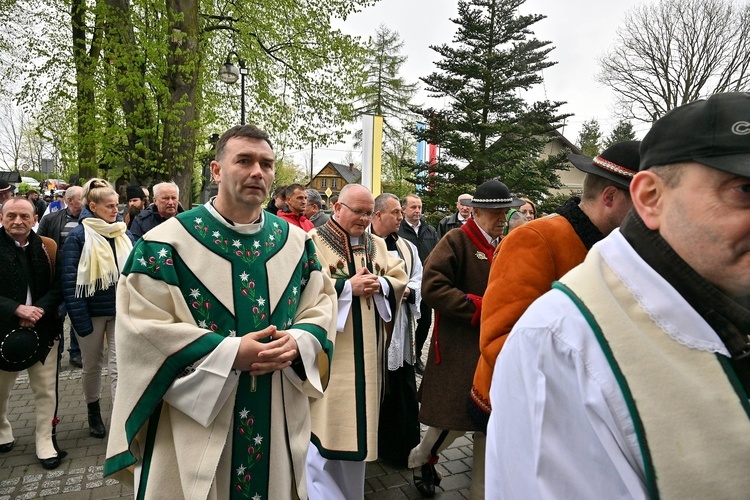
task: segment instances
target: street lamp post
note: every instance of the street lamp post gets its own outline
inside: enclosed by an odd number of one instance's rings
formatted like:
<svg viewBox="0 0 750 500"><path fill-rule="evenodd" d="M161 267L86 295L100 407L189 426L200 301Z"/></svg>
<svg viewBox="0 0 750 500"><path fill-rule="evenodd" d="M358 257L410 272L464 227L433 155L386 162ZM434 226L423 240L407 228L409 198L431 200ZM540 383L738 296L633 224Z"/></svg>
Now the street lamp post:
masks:
<svg viewBox="0 0 750 500"><path fill-rule="evenodd" d="M246 120L245 101L245 77L248 73L244 59L240 59L236 52L232 51L227 56L226 60L219 70L219 79L226 84L234 84L239 78L241 82L241 125L244 125ZM232 53L237 59L239 70L231 61Z"/></svg>

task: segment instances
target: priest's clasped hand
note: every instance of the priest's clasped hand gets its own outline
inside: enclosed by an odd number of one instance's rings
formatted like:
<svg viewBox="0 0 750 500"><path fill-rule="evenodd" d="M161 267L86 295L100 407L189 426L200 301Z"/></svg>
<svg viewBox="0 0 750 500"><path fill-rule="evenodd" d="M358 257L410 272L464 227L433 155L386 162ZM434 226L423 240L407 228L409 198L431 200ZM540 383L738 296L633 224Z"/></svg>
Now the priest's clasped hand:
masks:
<svg viewBox="0 0 750 500"><path fill-rule="evenodd" d="M380 293L381 289L380 283L378 277L374 274L370 273L368 269L363 267L354 275L349 279L352 289L352 294L355 296L363 296L368 297Z"/></svg>
<svg viewBox="0 0 750 500"><path fill-rule="evenodd" d="M296 340L285 330L278 330L275 326L271 325L260 331L247 333L242 337L240 346L232 368L248 372L252 375L262 375L288 367L298 355L298 348ZM273 338L270 342L264 343L260 341L269 337Z"/></svg>

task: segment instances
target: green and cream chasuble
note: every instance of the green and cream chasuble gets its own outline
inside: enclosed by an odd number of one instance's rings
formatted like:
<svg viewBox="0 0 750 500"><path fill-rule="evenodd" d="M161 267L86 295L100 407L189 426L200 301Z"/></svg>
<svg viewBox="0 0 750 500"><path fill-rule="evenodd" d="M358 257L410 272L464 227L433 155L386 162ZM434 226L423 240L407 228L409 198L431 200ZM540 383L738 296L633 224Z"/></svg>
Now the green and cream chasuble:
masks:
<svg viewBox="0 0 750 500"><path fill-rule="evenodd" d="M322 272L313 241L275 216L266 214L262 229L253 234L238 233L218 220L202 205L163 224L136 245L123 271L126 281L138 273L166 286L164 292L182 300L178 308L189 312L194 327L184 346L175 346L139 396L125 423L128 445L145 423L147 432L138 438L143 462L138 497L158 496L158 491L150 490L152 457L159 446L159 433L164 415L160 399L176 377L188 375L226 337L240 336L274 325L280 330L299 330L312 336L312 342L297 338L303 360L306 344L317 346L320 351L312 356L326 373L332 352L330 308L319 298L336 293ZM280 446L273 439L298 439L289 433L309 426L309 407L295 408L306 403L308 396L319 397L325 381L310 381L308 377L319 377L316 365L285 369L294 370L296 383L289 384L281 372L254 377L242 371L234 394L233 411L225 420L232 427L225 430L231 439L230 498L267 499L272 491L278 460L289 461L289 447L300 450L304 445L291 443ZM293 464L278 468L295 476L286 492L292 498L301 494L299 458L291 456ZM108 450L107 474L135 461L128 451L111 458ZM295 399L288 393L310 382L316 390ZM226 457L227 450L218 450L217 459ZM219 464L216 479L218 484L223 469ZM175 443L175 456L180 454L180 443ZM219 483L216 487L219 493L227 489ZM175 422L171 421L172 434L177 430ZM138 294L130 294L131 306ZM301 415L290 416L289 411Z"/></svg>

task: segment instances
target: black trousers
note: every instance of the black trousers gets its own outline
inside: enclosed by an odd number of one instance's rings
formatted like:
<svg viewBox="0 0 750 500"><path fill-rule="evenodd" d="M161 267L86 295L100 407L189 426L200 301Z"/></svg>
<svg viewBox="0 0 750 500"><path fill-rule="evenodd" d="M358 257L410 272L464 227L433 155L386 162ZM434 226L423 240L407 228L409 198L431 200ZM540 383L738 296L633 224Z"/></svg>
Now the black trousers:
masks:
<svg viewBox="0 0 750 500"><path fill-rule="evenodd" d="M415 334L415 341L416 355L421 358L423 347L429 334L432 321L432 309L424 300L421 302L420 309L421 316L417 323Z"/></svg>
<svg viewBox="0 0 750 500"><path fill-rule="evenodd" d="M420 441L420 428L418 420L418 408L415 372L413 365L406 364L395 371L386 370L386 377L384 395L380 410L378 436L378 453L379 457L398 467L406 468L409 453Z"/></svg>

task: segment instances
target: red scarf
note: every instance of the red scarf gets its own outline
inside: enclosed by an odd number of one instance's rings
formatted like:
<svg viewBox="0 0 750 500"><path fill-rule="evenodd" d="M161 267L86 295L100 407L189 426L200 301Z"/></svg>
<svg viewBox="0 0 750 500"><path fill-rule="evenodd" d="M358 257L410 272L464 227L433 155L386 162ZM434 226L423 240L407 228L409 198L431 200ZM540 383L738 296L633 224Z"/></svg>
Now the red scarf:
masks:
<svg viewBox="0 0 750 500"><path fill-rule="evenodd" d="M465 232L474 245L487 256L489 262L491 265L495 248L487 240L484 234L473 218L470 218L462 225L460 229Z"/></svg>

